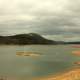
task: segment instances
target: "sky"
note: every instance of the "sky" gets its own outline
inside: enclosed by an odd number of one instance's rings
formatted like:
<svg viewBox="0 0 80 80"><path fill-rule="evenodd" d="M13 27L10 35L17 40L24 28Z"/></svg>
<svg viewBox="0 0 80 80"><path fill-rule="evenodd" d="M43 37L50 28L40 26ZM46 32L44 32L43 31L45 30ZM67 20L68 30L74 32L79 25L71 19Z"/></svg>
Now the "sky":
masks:
<svg viewBox="0 0 80 80"><path fill-rule="evenodd" d="M46 38L62 40L66 40L66 39L70 41L76 41L74 40L80 41L80 35L79 37L80 33L80 0L0 0L0 35L11 35L15 34L30 33L37 33L42 35L46 37Z"/></svg>

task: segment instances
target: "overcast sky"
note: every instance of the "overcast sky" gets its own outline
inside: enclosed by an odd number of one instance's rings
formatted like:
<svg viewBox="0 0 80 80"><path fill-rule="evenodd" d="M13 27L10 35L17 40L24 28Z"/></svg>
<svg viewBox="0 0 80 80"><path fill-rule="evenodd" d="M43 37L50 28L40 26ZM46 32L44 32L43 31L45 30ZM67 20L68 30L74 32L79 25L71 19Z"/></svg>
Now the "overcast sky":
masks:
<svg viewBox="0 0 80 80"><path fill-rule="evenodd" d="M72 35L70 36L75 35L79 41L80 39L79 37L80 33L80 0L0 0L0 35L8 35L23 33L29 33L33 32L38 33L44 35L62 35L60 36L65 35L69 35L67 36Z"/></svg>

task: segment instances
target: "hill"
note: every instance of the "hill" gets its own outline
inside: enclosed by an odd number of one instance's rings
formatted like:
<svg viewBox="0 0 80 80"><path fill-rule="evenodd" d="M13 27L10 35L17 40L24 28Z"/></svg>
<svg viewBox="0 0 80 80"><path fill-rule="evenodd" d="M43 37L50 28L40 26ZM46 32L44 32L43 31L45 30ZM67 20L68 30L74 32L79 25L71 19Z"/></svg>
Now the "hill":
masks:
<svg viewBox="0 0 80 80"><path fill-rule="evenodd" d="M50 40L46 39L38 34L34 33L30 33L28 34L20 34L9 36L0 36L0 44L16 44L20 45L33 44L57 44L57 42L55 41Z"/></svg>

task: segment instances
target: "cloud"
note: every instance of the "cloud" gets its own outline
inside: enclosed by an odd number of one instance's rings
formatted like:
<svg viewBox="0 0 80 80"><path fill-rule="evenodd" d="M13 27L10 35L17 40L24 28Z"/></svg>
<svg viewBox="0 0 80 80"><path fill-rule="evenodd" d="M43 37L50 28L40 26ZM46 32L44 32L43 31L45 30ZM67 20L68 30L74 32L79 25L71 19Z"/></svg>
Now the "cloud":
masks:
<svg viewBox="0 0 80 80"><path fill-rule="evenodd" d="M80 34L80 7L79 9L80 5L80 0L10 0L4 1L6 0L0 0L0 34L2 35L6 35L19 33L23 33L34 32L44 35L58 35L63 34L67 35L72 34Z"/></svg>

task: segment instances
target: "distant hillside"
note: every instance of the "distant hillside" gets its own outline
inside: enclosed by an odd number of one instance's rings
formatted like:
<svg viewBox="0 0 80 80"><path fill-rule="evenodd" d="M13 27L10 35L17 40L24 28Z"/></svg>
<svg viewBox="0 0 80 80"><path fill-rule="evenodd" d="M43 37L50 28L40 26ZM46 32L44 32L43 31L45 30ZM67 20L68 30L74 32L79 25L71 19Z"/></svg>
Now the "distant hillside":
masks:
<svg viewBox="0 0 80 80"><path fill-rule="evenodd" d="M46 39L38 34L34 33L30 33L28 34L21 34L10 36L0 36L0 44L16 44L20 45L33 44L57 44L57 42L55 41L50 40Z"/></svg>

